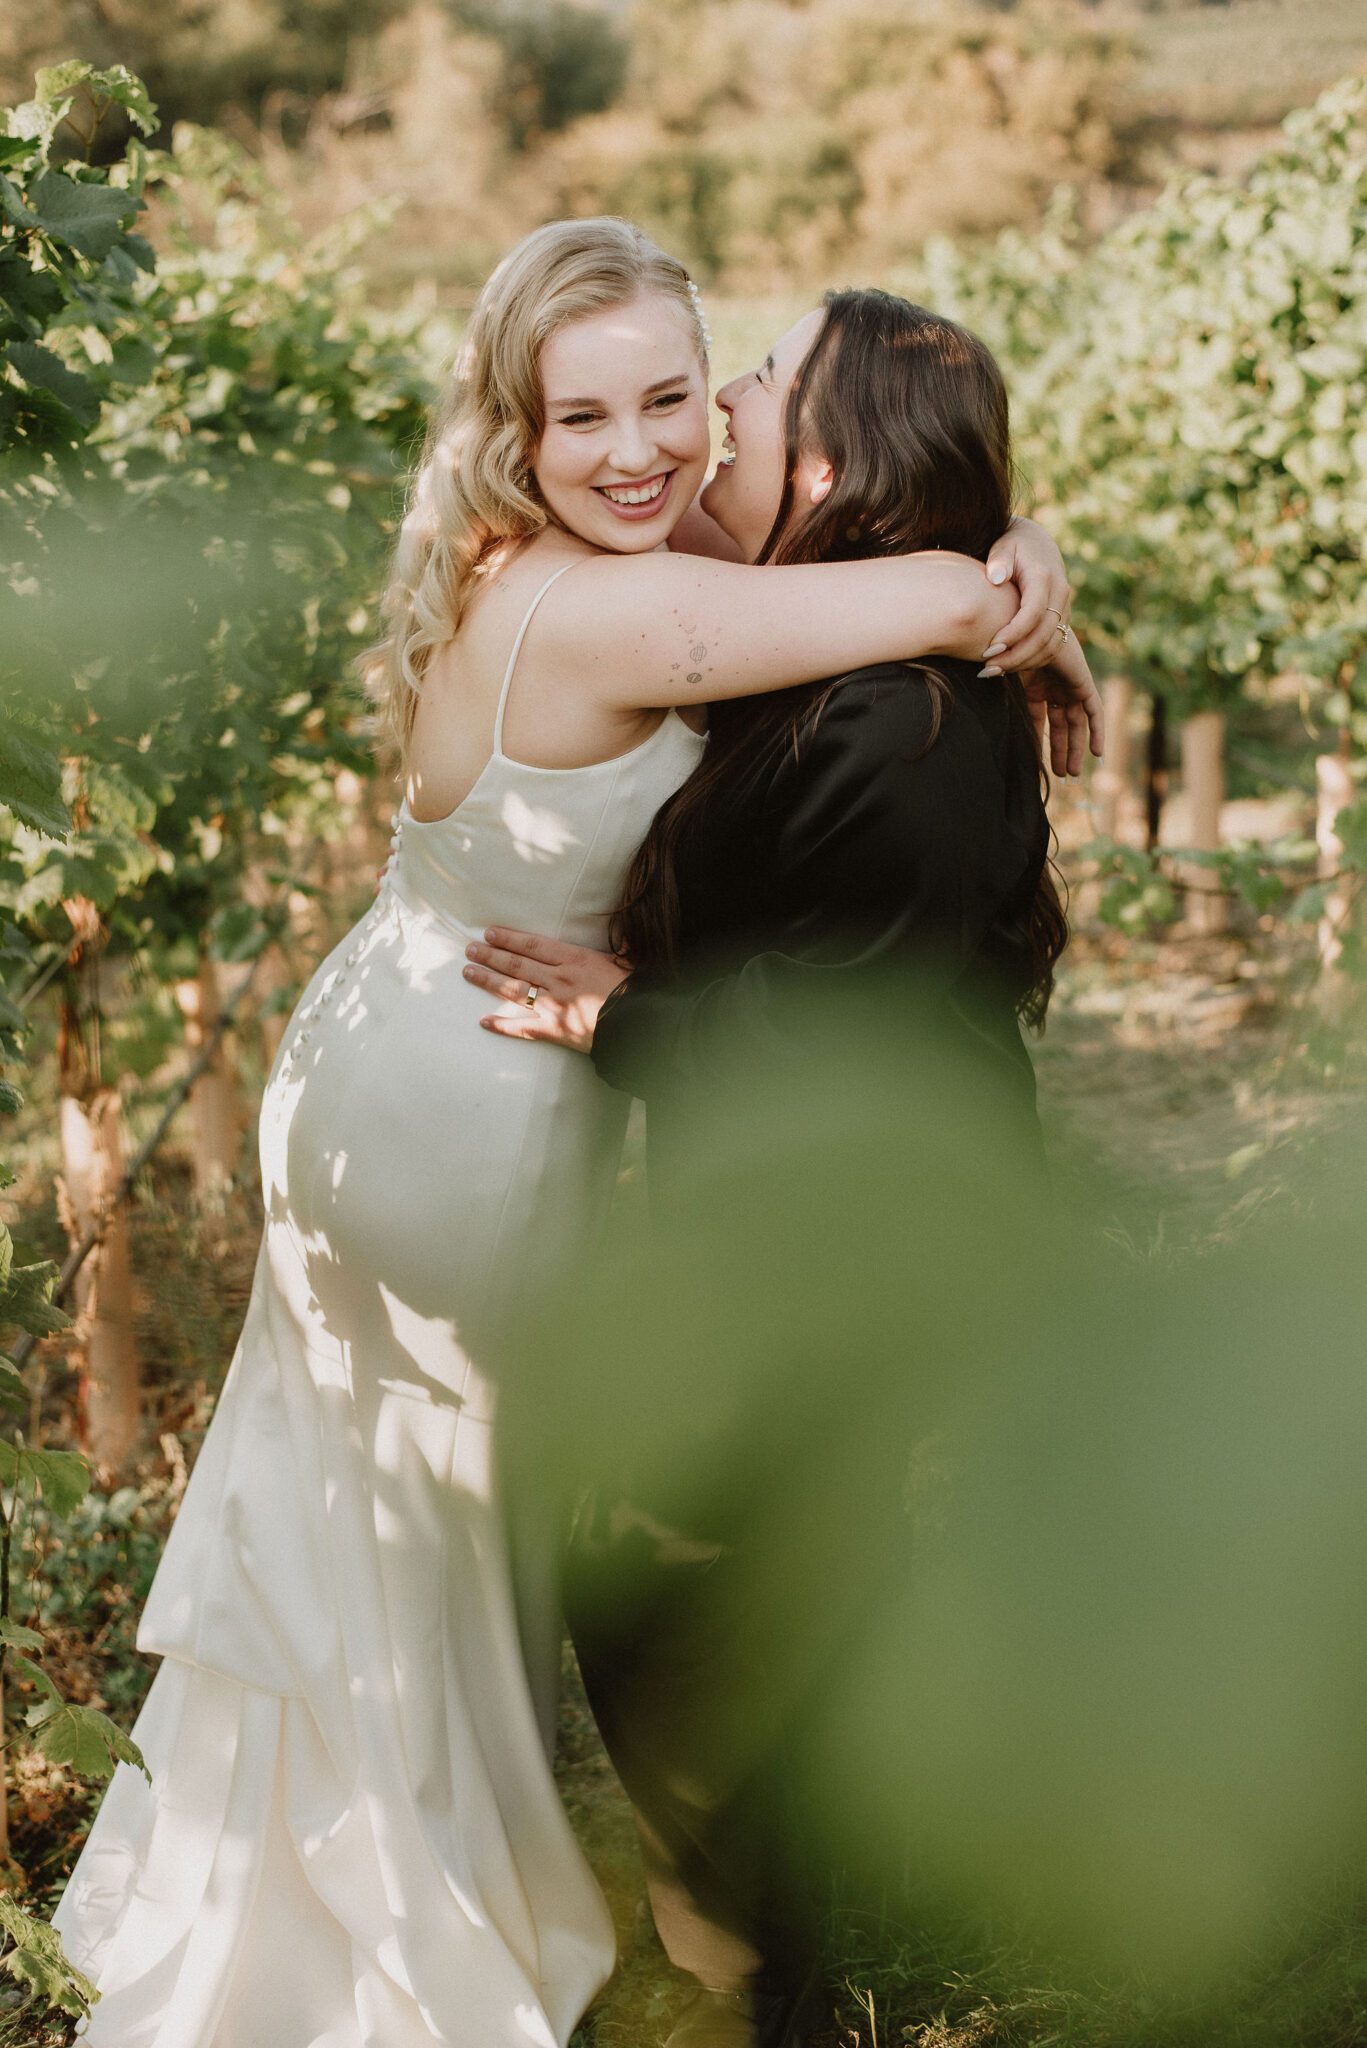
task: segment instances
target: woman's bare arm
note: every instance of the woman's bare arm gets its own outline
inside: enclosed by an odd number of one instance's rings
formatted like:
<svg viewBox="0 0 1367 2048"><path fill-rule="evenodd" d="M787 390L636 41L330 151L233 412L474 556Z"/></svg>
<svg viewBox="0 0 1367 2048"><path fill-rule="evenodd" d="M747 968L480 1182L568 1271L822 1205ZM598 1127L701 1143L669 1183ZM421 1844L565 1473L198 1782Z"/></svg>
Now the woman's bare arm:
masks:
<svg viewBox="0 0 1367 2048"><path fill-rule="evenodd" d="M591 559L561 581L546 607L540 636L545 656L572 665L609 706L631 709L693 704L764 693L883 661L940 654L979 659L1017 611L1017 592L1011 583L993 587L980 561L938 551L917 555L857 562L762 568L667 553Z"/></svg>

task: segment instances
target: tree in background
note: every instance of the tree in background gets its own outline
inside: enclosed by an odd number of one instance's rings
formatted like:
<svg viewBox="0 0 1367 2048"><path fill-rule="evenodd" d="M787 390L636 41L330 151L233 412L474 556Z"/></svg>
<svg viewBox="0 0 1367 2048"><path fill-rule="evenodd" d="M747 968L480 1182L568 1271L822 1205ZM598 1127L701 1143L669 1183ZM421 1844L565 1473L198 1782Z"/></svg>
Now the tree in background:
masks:
<svg viewBox="0 0 1367 2048"><path fill-rule="evenodd" d="M1313 110L1294 115L1246 179L1176 178L1157 202L1088 248L1062 209L1042 241L1009 233L985 256L940 245L929 251L922 287L934 301L980 329L1010 367L1021 464L1072 562L1091 639L1107 662L1184 722L1197 852L1213 856L1218 842L1220 716L1290 669L1303 677L1308 711L1335 731L1339 775L1320 769L1342 808L1361 776L1349 763L1367 738L1367 599L1362 576L1362 536L1367 530L1367 443L1359 423L1367 379L1367 80L1353 79L1323 95Z"/></svg>
<svg viewBox="0 0 1367 2048"><path fill-rule="evenodd" d="M515 152L613 105L626 81L630 49L629 39L610 14L566 0L446 0L455 22L490 38L500 47L502 63L489 106Z"/></svg>
<svg viewBox="0 0 1367 2048"><path fill-rule="evenodd" d="M80 0L43 0L40 6L9 11L0 35L0 86L8 97L25 89L37 66L74 52L96 65L123 64L144 81L168 130L179 119L210 121L231 107L258 118L271 96L286 95L304 104L343 85L353 40L376 32L408 5L408 0L235 0L231 8L195 0L121 0L117 9L91 8ZM117 150L123 127L115 117L108 125L103 147Z"/></svg>

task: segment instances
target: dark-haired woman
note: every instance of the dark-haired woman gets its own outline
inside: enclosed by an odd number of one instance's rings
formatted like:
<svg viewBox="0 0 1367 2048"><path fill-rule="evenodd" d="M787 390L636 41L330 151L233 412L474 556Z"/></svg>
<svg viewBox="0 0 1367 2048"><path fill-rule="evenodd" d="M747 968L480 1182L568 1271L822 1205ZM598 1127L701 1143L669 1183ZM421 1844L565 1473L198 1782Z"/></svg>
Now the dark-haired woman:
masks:
<svg viewBox="0 0 1367 2048"><path fill-rule="evenodd" d="M970 1007L992 1065L1033 1102L1033 1078L1019 1023L1041 1026L1066 928L1049 872L1038 734L1045 701L988 666L938 658L932 662L878 664L796 689L712 705L707 755L659 814L634 864L611 955L500 927L469 948L468 977L508 1001L537 997L524 1016L486 1016L489 1031L589 1051L603 1077L659 1107L665 1095L735 1064L740 1039L783 1045L795 993L832 987L831 967L855 973L913 960L947 1012ZM836 292L782 336L762 365L722 388L716 401L729 420L726 451L683 538L689 546L760 564L850 560L943 548L983 558L1010 521L1012 481L1006 389L992 354L967 330L881 291ZM1067 626L1058 626L1059 658L1082 663ZM1068 769L1080 768L1082 740L1073 732Z"/></svg>
<svg viewBox="0 0 1367 2048"><path fill-rule="evenodd" d="M612 957L501 929L470 949L469 975L503 999L535 999L525 1018L487 1017L488 1029L589 1050L602 1077L647 1101L649 1172L666 1186L691 1099L750 1060L818 1056L864 995L893 996L909 1029L962 1051L1003 1119L1030 1145L1037 1141L1033 1075L1020 1024L1041 1025L1066 927L1050 874L1039 742L1020 683L965 662L874 665L801 688L714 707L706 756L660 812L633 868ZM837 292L782 337L762 365L718 393L729 427L727 452L701 503L744 560L795 564L948 549L983 559L1012 514L1007 394L992 354L965 329L879 291ZM687 1562L636 1582L628 1621L590 1600L571 1621L589 1696L640 1821L655 1916L670 1956L704 1986L669 2048L793 2048L801 2041L806 1930L776 1842L764 1843L773 1778L711 1797L687 1750L727 1675L698 1658L716 1582L707 1542L721 1555L745 1542L743 1502L688 1531ZM1077 659L1060 619L1059 648Z"/></svg>

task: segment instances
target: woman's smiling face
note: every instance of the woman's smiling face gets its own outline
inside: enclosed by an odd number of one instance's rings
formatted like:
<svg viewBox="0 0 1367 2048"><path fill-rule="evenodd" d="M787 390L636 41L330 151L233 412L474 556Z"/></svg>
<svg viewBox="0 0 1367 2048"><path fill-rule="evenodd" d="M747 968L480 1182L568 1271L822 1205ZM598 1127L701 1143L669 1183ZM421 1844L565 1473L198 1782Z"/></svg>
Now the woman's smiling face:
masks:
<svg viewBox="0 0 1367 2048"><path fill-rule="evenodd" d="M706 379L688 314L672 299L661 292L644 292L620 305L570 322L551 337L540 354L544 425L532 468L545 505L562 526L596 546L616 552L640 552L658 547L689 507L705 475L709 456Z"/></svg>
<svg viewBox="0 0 1367 2048"><path fill-rule="evenodd" d="M790 389L826 318L823 309L815 309L795 323L777 342L761 366L731 381L718 392L716 402L729 421L726 449L703 495L703 509L741 545L747 560L755 560L777 516L786 480L785 414ZM819 460L802 455L795 478L795 506L829 487L829 474Z"/></svg>

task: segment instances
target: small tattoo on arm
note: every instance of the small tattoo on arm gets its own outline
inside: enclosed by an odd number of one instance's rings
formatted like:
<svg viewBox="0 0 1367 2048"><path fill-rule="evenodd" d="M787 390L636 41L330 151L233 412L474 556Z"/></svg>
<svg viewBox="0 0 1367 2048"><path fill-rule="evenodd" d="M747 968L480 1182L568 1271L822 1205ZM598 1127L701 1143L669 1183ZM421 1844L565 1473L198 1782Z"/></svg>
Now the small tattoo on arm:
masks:
<svg viewBox="0 0 1367 2048"><path fill-rule="evenodd" d="M696 662L700 662L705 656L707 651L704 644L699 643L690 647L689 652L692 659Z"/></svg>
<svg viewBox="0 0 1367 2048"><path fill-rule="evenodd" d="M686 681L691 685L696 685L701 683L702 677L700 672L692 672L687 675Z"/></svg>

